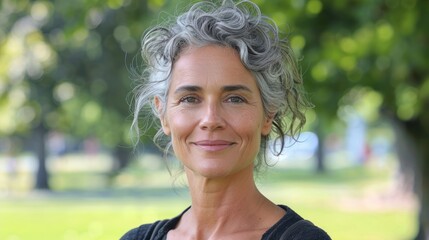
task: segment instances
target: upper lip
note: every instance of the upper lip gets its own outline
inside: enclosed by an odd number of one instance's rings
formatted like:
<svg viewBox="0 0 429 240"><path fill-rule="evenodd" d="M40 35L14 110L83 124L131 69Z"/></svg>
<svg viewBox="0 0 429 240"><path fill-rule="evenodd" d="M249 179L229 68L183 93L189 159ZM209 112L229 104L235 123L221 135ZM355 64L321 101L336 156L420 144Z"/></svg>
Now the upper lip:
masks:
<svg viewBox="0 0 429 240"><path fill-rule="evenodd" d="M226 145L230 145L234 144L234 142L223 140L201 140L199 141L194 141L193 143L197 145L205 146L209 146Z"/></svg>

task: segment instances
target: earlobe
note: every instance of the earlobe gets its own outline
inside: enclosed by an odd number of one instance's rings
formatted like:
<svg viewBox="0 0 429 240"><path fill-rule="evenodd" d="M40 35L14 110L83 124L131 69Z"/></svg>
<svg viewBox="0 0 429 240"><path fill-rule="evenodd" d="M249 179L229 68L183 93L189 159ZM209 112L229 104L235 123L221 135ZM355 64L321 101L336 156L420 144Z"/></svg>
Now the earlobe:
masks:
<svg viewBox="0 0 429 240"><path fill-rule="evenodd" d="M160 121L164 134L169 135L170 135L170 130L168 122L165 118L165 113L164 115L162 108L163 110L163 102L157 97L154 98L154 102L158 115L158 119L159 117Z"/></svg>
<svg viewBox="0 0 429 240"><path fill-rule="evenodd" d="M267 118L266 116L263 124L262 129L262 131L261 132L263 136L267 136L271 132L273 117L269 116L267 116Z"/></svg>

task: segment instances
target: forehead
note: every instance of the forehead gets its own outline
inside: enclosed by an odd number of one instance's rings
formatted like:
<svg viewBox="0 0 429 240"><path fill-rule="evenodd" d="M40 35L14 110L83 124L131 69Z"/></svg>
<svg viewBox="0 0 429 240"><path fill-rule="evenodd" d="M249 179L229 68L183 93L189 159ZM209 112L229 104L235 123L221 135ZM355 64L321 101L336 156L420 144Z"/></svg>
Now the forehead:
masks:
<svg viewBox="0 0 429 240"><path fill-rule="evenodd" d="M171 85L191 84L206 84L210 83L233 84L237 84L254 85L256 88L256 81L251 72L243 65L237 52L232 48L214 45L210 45L202 47L195 47L184 50L174 64L172 74L172 80Z"/></svg>

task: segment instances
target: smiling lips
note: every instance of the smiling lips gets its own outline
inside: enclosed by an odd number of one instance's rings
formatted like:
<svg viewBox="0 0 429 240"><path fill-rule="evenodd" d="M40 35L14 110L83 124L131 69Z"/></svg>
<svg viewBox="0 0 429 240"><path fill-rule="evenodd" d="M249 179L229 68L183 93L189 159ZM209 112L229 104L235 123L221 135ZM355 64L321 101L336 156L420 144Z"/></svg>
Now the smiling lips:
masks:
<svg viewBox="0 0 429 240"><path fill-rule="evenodd" d="M224 150L225 149L235 144L236 143L228 141L220 140L202 140L204 141L200 141L192 142L194 145L206 151L211 151L211 152Z"/></svg>

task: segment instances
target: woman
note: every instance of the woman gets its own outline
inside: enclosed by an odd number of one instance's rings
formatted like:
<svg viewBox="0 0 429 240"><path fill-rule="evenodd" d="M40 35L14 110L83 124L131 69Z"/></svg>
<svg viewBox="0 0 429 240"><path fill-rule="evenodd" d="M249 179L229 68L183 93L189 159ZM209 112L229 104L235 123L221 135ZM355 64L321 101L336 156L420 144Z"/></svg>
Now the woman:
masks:
<svg viewBox="0 0 429 240"><path fill-rule="evenodd" d="M167 138L166 151L172 146L174 154L181 162L188 181L192 202L191 206L176 218L143 225L130 231L120 239L125 240L158 239L274 239L331 239L324 231L305 220L288 207L274 204L257 190L254 180L254 173L264 162L265 147L270 136L278 137L283 142L284 136L298 133L305 121L304 110L307 105L301 92L302 80L287 42L279 39L276 26L263 16L256 5L247 1L236 3L226 1L219 5L207 2L196 4L187 12L178 17L176 22L167 26L158 26L147 32L143 40L142 54L147 63L144 80L137 93L134 126L138 125L137 121L139 113L149 104L162 127L154 139L160 144Z"/></svg>

